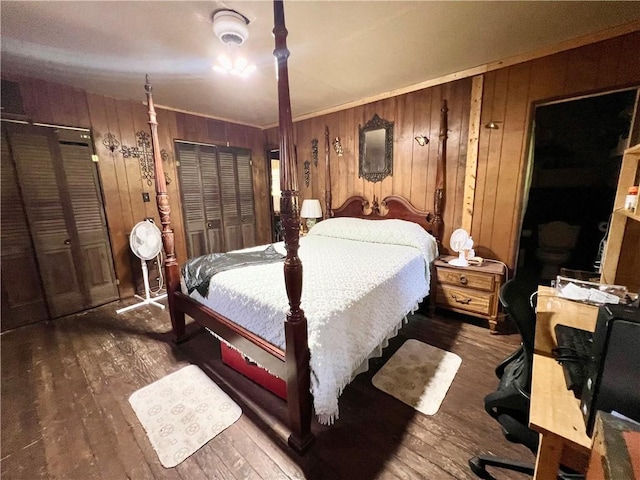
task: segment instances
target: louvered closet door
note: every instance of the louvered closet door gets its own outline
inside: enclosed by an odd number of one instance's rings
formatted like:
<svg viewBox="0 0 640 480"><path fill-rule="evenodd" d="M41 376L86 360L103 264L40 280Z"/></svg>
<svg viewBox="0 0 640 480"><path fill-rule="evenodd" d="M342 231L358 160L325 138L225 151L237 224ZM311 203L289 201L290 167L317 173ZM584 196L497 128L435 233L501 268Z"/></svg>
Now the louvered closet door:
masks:
<svg viewBox="0 0 640 480"><path fill-rule="evenodd" d="M222 228L222 218L220 200L220 190L215 147L176 142L179 164L179 178L188 251L190 257L200 256L205 254L224 251Z"/></svg>
<svg viewBox="0 0 640 480"><path fill-rule="evenodd" d="M226 247L227 251L250 247L255 245L255 219L251 159L249 151L237 149L218 148L222 197L222 208Z"/></svg>
<svg viewBox="0 0 640 480"><path fill-rule="evenodd" d="M49 317L40 281L39 274L23 204L21 199L14 165L4 131L2 137L2 157L0 169L1 179L1 200L0 225L2 293L2 316L1 323L3 331L43 320Z"/></svg>
<svg viewBox="0 0 640 480"><path fill-rule="evenodd" d="M63 138L59 138L53 129L8 125L10 147L16 166L23 200L40 270L40 274L50 313L53 318L77 312L118 298L108 237L104 220L101 196L95 168L85 139L80 138L81 132L60 131ZM69 141L75 135L79 142Z"/></svg>
<svg viewBox="0 0 640 480"><path fill-rule="evenodd" d="M224 222L225 245L227 251L235 250L243 248L241 224L241 219L237 191L237 180L235 160L233 152L226 150L219 150L219 157L220 179L222 198L222 210Z"/></svg>
<svg viewBox="0 0 640 480"><path fill-rule="evenodd" d="M222 252L255 246L255 214L251 158L249 150L187 143L179 141L175 143L179 161L179 177L188 252L190 257L202 255L207 253Z"/></svg>
<svg viewBox="0 0 640 480"><path fill-rule="evenodd" d="M223 239L223 228L221 202L219 176L217 162L216 147L198 146L199 160L201 179L202 184L201 188L205 214L205 226L207 234L208 248L208 253L222 252L225 251Z"/></svg>
<svg viewBox="0 0 640 480"><path fill-rule="evenodd" d="M71 234L68 228L62 199L58 184L60 176L54 167L53 159L56 146L52 136L47 131L33 128L27 133L23 130L11 132L9 138L17 169L20 184L39 265L47 302L53 318L82 310L84 305L84 301L74 261L71 244Z"/></svg>
<svg viewBox="0 0 640 480"><path fill-rule="evenodd" d="M240 210L243 247L247 248L256 245L255 218L255 211L251 156L249 151L239 151L236 160L238 179L238 190Z"/></svg>
<svg viewBox="0 0 640 480"><path fill-rule="evenodd" d="M60 150L75 230L71 240L78 248L74 251L81 256L76 261L82 270L82 287L88 299L88 306L94 306L118 299L118 294L108 233L97 171L91 156L92 152L88 144L76 143L77 131L60 131L58 137Z"/></svg>

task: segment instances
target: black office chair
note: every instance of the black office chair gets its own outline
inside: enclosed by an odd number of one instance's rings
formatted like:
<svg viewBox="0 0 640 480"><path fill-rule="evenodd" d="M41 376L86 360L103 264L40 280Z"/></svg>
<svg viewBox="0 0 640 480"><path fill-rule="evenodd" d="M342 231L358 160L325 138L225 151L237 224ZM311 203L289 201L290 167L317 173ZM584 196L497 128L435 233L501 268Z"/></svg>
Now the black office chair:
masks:
<svg viewBox="0 0 640 480"><path fill-rule="evenodd" d="M501 424L506 440L524 445L535 455L538 449L539 434L529 429L528 425L536 317L535 310L535 299L536 285L528 287L512 279L502 286L499 297L501 303L521 335L522 343L520 347L496 367L495 372L500 381L497 390L485 397L485 410ZM486 469L487 465L533 475L534 464L507 459L489 455L479 455L468 460L471 470L480 478L487 480L496 480ZM584 477L561 471L560 478L567 479L578 479Z"/></svg>

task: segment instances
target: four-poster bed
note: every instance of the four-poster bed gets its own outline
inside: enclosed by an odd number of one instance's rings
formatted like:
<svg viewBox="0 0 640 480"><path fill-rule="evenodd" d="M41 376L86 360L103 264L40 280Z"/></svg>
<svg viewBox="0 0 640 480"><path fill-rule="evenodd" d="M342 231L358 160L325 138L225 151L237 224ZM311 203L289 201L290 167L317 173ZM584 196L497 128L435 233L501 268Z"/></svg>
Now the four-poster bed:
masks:
<svg viewBox="0 0 640 480"><path fill-rule="evenodd" d="M418 301L428 294L429 271L436 249L424 237L428 230L439 240L442 233L442 212L444 197L444 164L446 156L446 101L442 109L434 212L419 211L402 197L390 196L379 202L375 197L371 203L361 196L350 197L340 208L332 209L330 180L329 147L325 144L326 176L325 217L333 217L316 225L300 247L296 164L288 81L286 35L282 0L275 0L274 5L275 56L278 64L278 87L281 167L281 216L284 232L284 277L280 265L253 266L217 275L223 287L216 284L213 288L237 288L223 285L237 272L251 268L279 269L279 278L285 280L279 292L271 291L264 295L268 297L286 293L284 311L287 317L275 316L283 327L274 338L265 339L268 335L243 326L245 314L241 312L236 319L223 314L225 306L213 308L181 291L181 278L174 248L174 235L170 225L170 212L157 134L157 124L151 89L148 79L146 86L155 168L155 182L165 253L165 266L169 308L174 335L177 342L185 340L185 314L243 354L286 382L290 434L288 444L302 454L312 442L311 419L314 405L311 391L320 396L319 369L313 370L311 364L321 356L323 342L316 337L329 334L317 328L314 322L309 325L301 306L303 274L301 257L317 255L317 251L332 251L338 242L353 249L348 258L357 256L355 252L372 250L371 255L382 255L385 264L394 265L397 271L413 271L412 275L424 277L424 282L403 297L404 287L417 283L412 279L395 280L396 274L391 272L377 284L357 283L359 291L355 294L364 297L372 290L372 295L366 299L365 306L380 296L373 293L390 288L397 290L398 306L403 316L414 308ZM394 325L382 325L376 342L381 342L392 333ZM367 248L352 243L378 236L388 240L375 239ZM368 220L386 220L386 222L366 222L355 224L343 216ZM351 331L346 331L344 349L350 348ZM340 393L346 382L342 376L335 387ZM331 409L325 418L330 423L337 413L337 397L335 415ZM319 269L311 262L306 268L311 272ZM352 352L350 359L360 359L360 352ZM330 277L330 283L337 289L341 284ZM332 310L327 316L341 315L341 310ZM314 301L307 302L310 312L314 312ZM315 349L313 360L309 340L310 336ZM332 299L335 292L319 292ZM345 270L344 260L334 267ZM395 244L396 237L403 237L400 244ZM311 284L306 286L310 293L315 286ZM238 298L239 293L233 289L233 298ZM326 128L325 139L329 143L329 134ZM369 330L360 326L357 333ZM254 277L263 278L264 271ZM352 290L350 283L344 290ZM339 321L342 326L349 321ZM366 337L365 342L375 341ZM239 283L247 283L246 278Z"/></svg>

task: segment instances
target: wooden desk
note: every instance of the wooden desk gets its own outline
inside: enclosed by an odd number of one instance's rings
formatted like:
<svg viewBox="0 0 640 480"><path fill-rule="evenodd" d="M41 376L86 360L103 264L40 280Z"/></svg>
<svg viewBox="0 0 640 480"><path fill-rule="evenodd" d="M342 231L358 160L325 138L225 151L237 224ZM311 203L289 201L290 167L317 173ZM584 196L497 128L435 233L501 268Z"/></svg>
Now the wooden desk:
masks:
<svg viewBox="0 0 640 480"><path fill-rule="evenodd" d="M555 296L554 289L540 286L538 290L536 330L533 365L529 427L541 434L534 476L536 480L556 479L559 465L562 464L584 473L587 467L592 440L587 436L585 424L580 410L579 401L572 392L567 389L562 368L552 357L551 351L556 345L554 326L559 323L591 331L595 330L598 308L593 306L570 301Z"/></svg>

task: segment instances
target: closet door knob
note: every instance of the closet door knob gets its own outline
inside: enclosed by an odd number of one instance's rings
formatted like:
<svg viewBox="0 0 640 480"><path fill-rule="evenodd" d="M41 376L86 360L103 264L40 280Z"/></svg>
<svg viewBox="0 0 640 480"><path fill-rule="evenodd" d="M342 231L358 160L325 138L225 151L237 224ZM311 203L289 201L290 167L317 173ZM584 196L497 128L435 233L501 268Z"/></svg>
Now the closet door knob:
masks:
<svg viewBox="0 0 640 480"><path fill-rule="evenodd" d="M69 239L64 240L64 244L66 245L70 245L71 243L71 239L67 238Z"/></svg>

